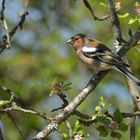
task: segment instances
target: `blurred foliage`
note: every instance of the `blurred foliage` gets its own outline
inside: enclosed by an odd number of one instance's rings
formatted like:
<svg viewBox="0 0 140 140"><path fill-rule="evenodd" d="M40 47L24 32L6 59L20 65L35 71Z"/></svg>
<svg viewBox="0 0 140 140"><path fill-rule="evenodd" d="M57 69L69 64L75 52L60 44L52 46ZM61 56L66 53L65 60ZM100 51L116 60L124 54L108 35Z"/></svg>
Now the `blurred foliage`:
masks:
<svg viewBox="0 0 140 140"><path fill-rule="evenodd" d="M16 92L16 94L22 98L29 106L33 107L38 111L53 115L50 111L55 108L61 105L62 102L55 95L50 97L51 89L53 82L56 78L67 83L72 82L71 89L65 93L69 100L73 99L86 84L94 72L88 70L77 60L74 52L71 47L67 46L65 43L70 36L81 32L98 39L111 48L114 49L114 40L110 20L100 21L94 21L93 18L88 10L84 5L82 0L58 0L60 1L52 0L41 1L30 1L29 10L29 14L22 30L18 30L18 31L11 42L11 48L3 52L0 56L0 83ZM100 96L105 96L111 102L113 111L117 106L122 111L132 112L133 108L130 95L125 83L124 77L116 71L111 71L97 88L78 108L81 111L92 115L92 111L97 103ZM139 5L136 5L136 0L115 0L121 3L121 7L118 12L119 15L122 32L124 39L128 40L129 38L128 32L130 28L133 34L139 26L139 17L138 10L136 12L136 6L139 7ZM16 112L11 112L17 122L23 130L24 135L29 139L33 136L47 124L44 120L34 116ZM23 5L23 1L19 0L6 1L5 16L10 30L15 24L17 24L20 17L19 13L22 12ZM14 125L7 116L2 116L1 121L5 139L9 140L19 140L21 138ZM140 59L139 54L139 46L137 46L128 53L128 57L133 71L136 75L140 75L140 67L139 63ZM96 15L97 16L101 17L107 14L107 4L105 0L89 0L90 3ZM88 138L89 140L94 138L94 140L99 139L99 133L92 126L89 128L85 128L90 135ZM50 135L48 139L62 139L61 135L55 133ZM78 117L72 117L68 119L74 125ZM6 100L7 95L1 90L1 99ZM139 131L140 127L137 124L137 131L136 140L140 139ZM129 132L125 132L122 139L127 140L129 136ZM65 126L63 125L59 127L65 134ZM1 26L0 35L2 36L4 32ZM100 138L103 140L110 139L108 136L107 138ZM136 17L138 20L134 21Z"/></svg>

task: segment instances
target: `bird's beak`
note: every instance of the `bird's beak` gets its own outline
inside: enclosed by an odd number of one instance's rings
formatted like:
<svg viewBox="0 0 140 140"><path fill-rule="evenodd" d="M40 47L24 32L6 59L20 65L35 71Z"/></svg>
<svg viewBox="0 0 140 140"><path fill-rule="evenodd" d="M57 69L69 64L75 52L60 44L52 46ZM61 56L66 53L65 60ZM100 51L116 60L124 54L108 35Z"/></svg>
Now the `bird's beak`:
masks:
<svg viewBox="0 0 140 140"><path fill-rule="evenodd" d="M72 39L68 39L70 40L66 41L66 44L70 44L68 43L72 44Z"/></svg>

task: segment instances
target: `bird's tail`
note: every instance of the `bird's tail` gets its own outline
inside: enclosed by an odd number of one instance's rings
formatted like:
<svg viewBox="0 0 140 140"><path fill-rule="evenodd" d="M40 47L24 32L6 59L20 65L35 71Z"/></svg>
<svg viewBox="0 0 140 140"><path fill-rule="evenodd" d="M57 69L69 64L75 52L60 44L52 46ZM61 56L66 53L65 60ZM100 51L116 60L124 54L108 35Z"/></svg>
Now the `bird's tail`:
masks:
<svg viewBox="0 0 140 140"><path fill-rule="evenodd" d="M124 75L128 77L138 84L140 87L140 79L138 78L130 71L125 67L116 67L117 70L121 71Z"/></svg>

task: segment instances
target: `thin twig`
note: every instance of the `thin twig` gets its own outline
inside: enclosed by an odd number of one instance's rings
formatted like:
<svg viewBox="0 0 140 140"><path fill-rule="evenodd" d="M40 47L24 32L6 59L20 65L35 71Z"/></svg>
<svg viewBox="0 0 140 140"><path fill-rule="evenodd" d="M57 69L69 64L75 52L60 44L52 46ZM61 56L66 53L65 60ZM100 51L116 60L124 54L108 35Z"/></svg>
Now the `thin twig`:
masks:
<svg viewBox="0 0 140 140"><path fill-rule="evenodd" d="M4 12L5 10L5 0L3 0L2 3L2 8L0 12L0 16L2 16L0 18L2 22L2 25L6 31L6 36L5 34L6 38L6 42L5 40L6 44L6 48L9 48L10 46L10 38L8 32L9 28L8 30L8 26L5 18Z"/></svg>
<svg viewBox="0 0 140 140"><path fill-rule="evenodd" d="M72 132L72 128L69 122L67 121L65 121L66 126L68 130L69 138L69 140L73 140L73 139L72 136L73 138Z"/></svg>
<svg viewBox="0 0 140 140"><path fill-rule="evenodd" d="M122 114L124 118L126 118L131 117L129 118L133 117L140 116L140 111L135 111L137 112L129 113L125 113L123 112Z"/></svg>
<svg viewBox="0 0 140 140"><path fill-rule="evenodd" d="M100 18L95 15L94 12L89 3L88 0L83 0L85 7L88 8L91 14L94 19L95 20L104 21L102 20L107 20L109 17L109 15L104 16Z"/></svg>
<svg viewBox="0 0 140 140"><path fill-rule="evenodd" d="M12 105L12 107L4 108L5 109L0 109L0 112L7 112L5 113L12 111L18 111L29 114L36 115L43 118L44 119L50 121L48 122L52 121L52 118L48 116L44 113L40 113L36 111L26 109L22 108L15 104L17 103L13 102Z"/></svg>
<svg viewBox="0 0 140 140"><path fill-rule="evenodd" d="M110 17L113 28L113 30L114 36L119 43L119 45L121 45L123 40L122 37L120 26L120 24L117 14L115 7L115 2L114 4L113 0L108 0L109 8Z"/></svg>
<svg viewBox="0 0 140 140"><path fill-rule="evenodd" d="M17 129L20 135L22 140L26 140L26 139L23 134L23 132L19 125L18 126L17 122L11 114L10 112L7 112L8 117L10 118Z"/></svg>
<svg viewBox="0 0 140 140"><path fill-rule="evenodd" d="M86 114L79 112L81 111L75 110L72 112L72 115L75 115L81 118L82 119L91 119L92 117Z"/></svg>
<svg viewBox="0 0 140 140"><path fill-rule="evenodd" d="M8 34L8 36L7 38L7 34L3 36L1 40L0 41L0 53L2 53L6 48L8 38L9 38L9 43L10 41L16 32L19 27L21 30L26 19L26 17L29 13L28 12L28 8L29 0L27 0L27 3L25 4L23 13L21 15L20 21L18 23Z"/></svg>
<svg viewBox="0 0 140 140"><path fill-rule="evenodd" d="M24 107L25 107L29 106L24 102L26 101L23 100L18 96L17 95L12 89L8 88L7 87L0 84L0 89L4 91L10 95L10 101L13 101L19 104Z"/></svg>
<svg viewBox="0 0 140 140"><path fill-rule="evenodd" d="M24 23L27 15L29 14L28 11L25 11L21 16L21 18L19 22L9 33L10 39L11 39L16 32L18 28L22 29Z"/></svg>
<svg viewBox="0 0 140 140"><path fill-rule="evenodd" d="M86 114L84 114L76 110L72 113L72 115L76 115L76 116L80 117L79 122L84 125L87 126L92 125L92 124L97 122L97 121L95 118L93 121L92 116L90 116ZM122 112L123 118L131 118L135 117L140 116L140 111L135 111L137 112L130 113L126 113ZM107 112L103 115L107 115L105 116L108 117L113 118L113 114L109 114L109 112Z"/></svg>
<svg viewBox="0 0 140 140"><path fill-rule="evenodd" d="M0 18L2 22L4 20L4 16L5 6L5 0L2 0L2 8L0 12L0 15L1 17Z"/></svg>
<svg viewBox="0 0 140 140"><path fill-rule="evenodd" d="M121 57L126 53L133 47L135 47L140 39L140 28L138 28L137 33L136 31L134 35L133 33L133 36L122 46L119 50L118 49L116 53L118 53Z"/></svg>
<svg viewBox="0 0 140 140"><path fill-rule="evenodd" d="M11 95L11 97L13 97L14 99L14 97L18 98L14 91L12 89L8 88L7 87L0 84L0 89L1 89L7 93ZM12 100L12 99L11 98L11 100Z"/></svg>
<svg viewBox="0 0 140 140"><path fill-rule="evenodd" d="M4 139L1 127L0 125L0 140L4 140Z"/></svg>
<svg viewBox="0 0 140 140"><path fill-rule="evenodd" d="M135 125L136 117L132 117L131 119L130 117L130 140L135 140Z"/></svg>
<svg viewBox="0 0 140 140"><path fill-rule="evenodd" d="M50 111L52 112L57 111L61 109L62 109L68 105L68 102L66 98L66 95L61 92L58 92L56 95L63 101L63 105L62 103L61 107L54 108L54 109Z"/></svg>

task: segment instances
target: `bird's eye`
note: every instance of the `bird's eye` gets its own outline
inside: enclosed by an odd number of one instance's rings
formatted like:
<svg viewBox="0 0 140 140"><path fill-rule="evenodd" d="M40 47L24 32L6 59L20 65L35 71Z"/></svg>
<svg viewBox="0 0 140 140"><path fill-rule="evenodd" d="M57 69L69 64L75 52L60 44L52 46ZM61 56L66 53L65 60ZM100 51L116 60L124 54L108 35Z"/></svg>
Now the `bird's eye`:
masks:
<svg viewBox="0 0 140 140"><path fill-rule="evenodd" d="M75 41L79 39L80 38L75 38Z"/></svg>

